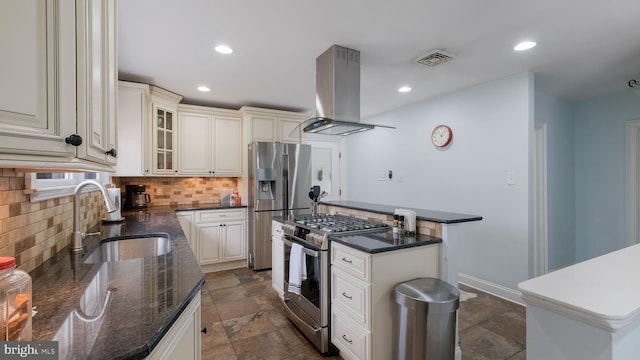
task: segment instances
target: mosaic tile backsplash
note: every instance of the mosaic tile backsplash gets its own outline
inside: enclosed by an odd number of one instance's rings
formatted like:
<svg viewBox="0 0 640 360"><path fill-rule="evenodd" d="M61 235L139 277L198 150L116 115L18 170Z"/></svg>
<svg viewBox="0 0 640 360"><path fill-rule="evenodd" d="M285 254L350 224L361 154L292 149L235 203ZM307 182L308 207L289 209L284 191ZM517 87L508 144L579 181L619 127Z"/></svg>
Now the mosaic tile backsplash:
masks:
<svg viewBox="0 0 640 360"><path fill-rule="evenodd" d="M34 202L30 202L29 196L30 190L25 188L25 174L17 172L13 169L0 169L0 256L15 256L18 269L29 272L34 269L70 243L73 230L73 196L67 196L55 199ZM97 191L81 195L81 230L83 231L97 224L105 216L101 196Z"/></svg>
<svg viewBox="0 0 640 360"><path fill-rule="evenodd" d="M226 195L231 194L233 190L238 190L237 178L215 177L113 177L112 182L121 189L122 198L126 200L125 185L136 184L145 185L145 192L150 195L151 201L147 206L176 206L180 205L193 206L197 206L201 204L220 203L220 199Z"/></svg>

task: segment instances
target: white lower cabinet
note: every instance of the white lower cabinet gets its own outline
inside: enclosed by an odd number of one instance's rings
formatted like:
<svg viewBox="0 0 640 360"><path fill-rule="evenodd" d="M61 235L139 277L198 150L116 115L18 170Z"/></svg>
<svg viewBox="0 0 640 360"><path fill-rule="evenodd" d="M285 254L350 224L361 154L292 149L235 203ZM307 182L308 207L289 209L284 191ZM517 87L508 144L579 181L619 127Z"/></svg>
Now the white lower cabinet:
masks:
<svg viewBox="0 0 640 360"><path fill-rule="evenodd" d="M242 208L234 209L180 211L177 215L182 228L204 272L209 272L246 267L247 249L246 209Z"/></svg>
<svg viewBox="0 0 640 360"><path fill-rule="evenodd" d="M284 248L282 227L282 223L273 220L272 225L272 287L278 293L281 298L284 296Z"/></svg>
<svg viewBox="0 0 640 360"><path fill-rule="evenodd" d="M392 359L393 329L393 318L396 307L392 294L394 286L401 282L422 277L438 277L439 244L435 244L373 254L363 252L333 241L331 247L331 341L340 351L341 356L345 359L378 359L383 360Z"/></svg>
<svg viewBox="0 0 640 360"><path fill-rule="evenodd" d="M163 337L162 339L147 358L154 360L185 360L190 359L197 360L201 359L201 296L199 292Z"/></svg>

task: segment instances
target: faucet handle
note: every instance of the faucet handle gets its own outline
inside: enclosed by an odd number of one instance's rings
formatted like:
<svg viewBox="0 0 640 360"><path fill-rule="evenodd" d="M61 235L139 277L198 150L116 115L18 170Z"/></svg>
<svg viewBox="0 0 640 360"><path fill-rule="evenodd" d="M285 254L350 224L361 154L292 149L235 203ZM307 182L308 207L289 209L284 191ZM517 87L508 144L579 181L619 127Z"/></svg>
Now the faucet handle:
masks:
<svg viewBox="0 0 640 360"><path fill-rule="evenodd" d="M91 236L100 235L100 232L92 232L90 233L81 233L82 235L83 240L87 238L85 237Z"/></svg>

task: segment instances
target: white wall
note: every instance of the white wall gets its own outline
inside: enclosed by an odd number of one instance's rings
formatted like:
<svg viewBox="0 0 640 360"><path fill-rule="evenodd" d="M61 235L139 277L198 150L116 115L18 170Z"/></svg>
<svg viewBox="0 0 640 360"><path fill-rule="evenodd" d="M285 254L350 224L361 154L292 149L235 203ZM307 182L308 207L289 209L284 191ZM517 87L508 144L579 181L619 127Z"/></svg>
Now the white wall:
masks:
<svg viewBox="0 0 640 360"><path fill-rule="evenodd" d="M583 261L624 247L626 240L626 121L640 118L640 98L629 90L622 93L594 100L579 102L574 105L575 143L576 243L576 261Z"/></svg>
<svg viewBox="0 0 640 360"><path fill-rule="evenodd" d="M548 196L547 200L548 212L548 265L550 270L570 265L576 262L575 210L574 145L574 134L573 107L571 103L536 90L535 95L535 122L536 126L547 124L547 188Z"/></svg>
<svg viewBox="0 0 640 360"><path fill-rule="evenodd" d="M349 136L347 141L348 165L348 200L480 215L485 219L464 226L463 237L460 246L460 272L514 289L518 283L529 278L529 249L531 236L530 191L533 121L533 75L524 73L466 89L369 118L361 121L397 126L397 130L379 129ZM455 134L452 144L445 150L435 149L430 140L431 131L437 124L448 124ZM393 180L377 181L375 176L391 169L394 174ZM517 185L506 185L506 179L508 171L516 172Z"/></svg>

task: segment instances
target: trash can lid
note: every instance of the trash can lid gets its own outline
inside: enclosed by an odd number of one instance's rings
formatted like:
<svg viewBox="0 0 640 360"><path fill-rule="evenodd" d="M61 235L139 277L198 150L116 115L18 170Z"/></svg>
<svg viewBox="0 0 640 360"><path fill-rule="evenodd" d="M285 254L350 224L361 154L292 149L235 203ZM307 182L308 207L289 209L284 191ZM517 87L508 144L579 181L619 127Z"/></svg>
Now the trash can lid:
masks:
<svg viewBox="0 0 640 360"><path fill-rule="evenodd" d="M444 281L434 278L419 278L403 282L395 286L394 291L396 303L412 309L427 309L431 313L437 313L452 312L457 310L459 302L459 292L455 287Z"/></svg>

